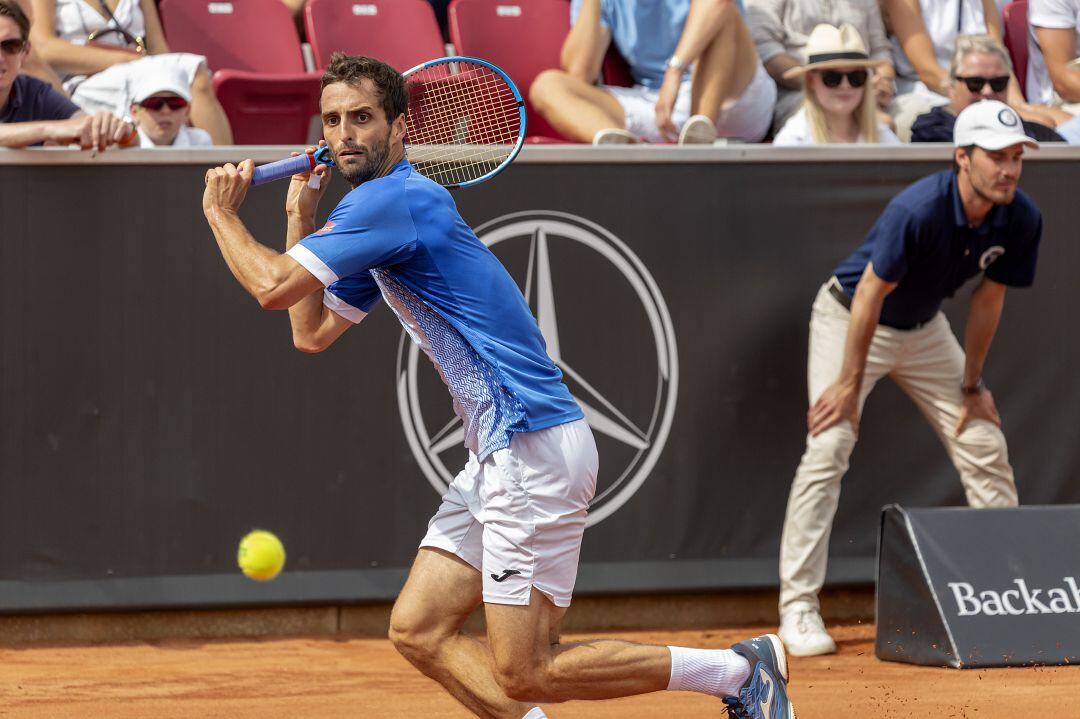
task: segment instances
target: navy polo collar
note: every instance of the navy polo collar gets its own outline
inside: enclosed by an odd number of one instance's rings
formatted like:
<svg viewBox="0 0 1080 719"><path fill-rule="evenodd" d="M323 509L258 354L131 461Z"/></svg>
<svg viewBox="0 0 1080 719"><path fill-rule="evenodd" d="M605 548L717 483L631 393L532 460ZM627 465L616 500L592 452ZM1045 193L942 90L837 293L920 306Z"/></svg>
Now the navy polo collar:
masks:
<svg viewBox="0 0 1080 719"><path fill-rule="evenodd" d="M954 171L950 180L950 193L953 202L954 220L957 227L968 227L970 223L964 210L958 187L958 174ZM1004 227L1007 223L1007 206L995 204L987 215L980 227Z"/></svg>

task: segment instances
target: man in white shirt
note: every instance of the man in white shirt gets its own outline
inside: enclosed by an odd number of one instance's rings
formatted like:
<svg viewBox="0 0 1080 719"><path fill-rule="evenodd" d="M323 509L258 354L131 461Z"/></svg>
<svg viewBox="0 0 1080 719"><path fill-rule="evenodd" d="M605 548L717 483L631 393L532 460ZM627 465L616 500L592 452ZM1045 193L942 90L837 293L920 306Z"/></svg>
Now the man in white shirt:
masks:
<svg viewBox="0 0 1080 719"><path fill-rule="evenodd" d="M1080 114L1080 72L1075 64L1080 46L1080 0L1029 0L1029 21L1034 41L1030 45L1031 49L1026 89L1029 102L1058 106L1073 114Z"/></svg>
<svg viewBox="0 0 1080 719"><path fill-rule="evenodd" d="M187 125L190 109L190 86L179 73L165 67L156 72L141 74L132 86L132 102L130 110L138 130L141 149L164 146L199 146L212 145L213 141L206 131Z"/></svg>

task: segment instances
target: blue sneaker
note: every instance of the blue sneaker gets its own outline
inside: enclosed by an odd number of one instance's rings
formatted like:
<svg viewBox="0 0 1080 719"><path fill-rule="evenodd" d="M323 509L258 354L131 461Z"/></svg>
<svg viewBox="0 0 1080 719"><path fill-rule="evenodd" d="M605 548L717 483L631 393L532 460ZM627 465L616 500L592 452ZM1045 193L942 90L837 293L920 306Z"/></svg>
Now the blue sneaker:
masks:
<svg viewBox="0 0 1080 719"><path fill-rule="evenodd" d="M788 669L784 647L779 637L772 633L732 645L731 649L748 660L751 670L750 677L740 690L737 696L727 697L723 701L730 716L737 719L796 719L795 711L787 696Z"/></svg>

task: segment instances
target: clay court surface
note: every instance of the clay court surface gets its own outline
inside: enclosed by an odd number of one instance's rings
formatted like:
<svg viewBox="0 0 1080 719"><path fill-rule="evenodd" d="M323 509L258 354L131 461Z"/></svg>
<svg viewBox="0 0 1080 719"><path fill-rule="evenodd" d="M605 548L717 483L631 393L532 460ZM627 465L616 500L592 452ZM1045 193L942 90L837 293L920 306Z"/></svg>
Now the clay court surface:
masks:
<svg viewBox="0 0 1080 719"><path fill-rule="evenodd" d="M293 639L196 642L177 640L92 646L0 646L0 717L133 717L162 719L174 717L333 718L469 717L438 686L417 674L384 639ZM853 625L838 629L839 655L793 660L791 690L800 719L895 717L964 717L978 719L1051 716L1062 719L1080 716L1080 667L961 670L927 668L881 662L873 657L873 629L867 625ZM547 708L552 719L605 718L635 719L721 716L720 703L691 693L662 693L606 702L574 702ZM724 647L750 634L769 630L763 627L753 630L626 632L600 635L653 643Z"/></svg>

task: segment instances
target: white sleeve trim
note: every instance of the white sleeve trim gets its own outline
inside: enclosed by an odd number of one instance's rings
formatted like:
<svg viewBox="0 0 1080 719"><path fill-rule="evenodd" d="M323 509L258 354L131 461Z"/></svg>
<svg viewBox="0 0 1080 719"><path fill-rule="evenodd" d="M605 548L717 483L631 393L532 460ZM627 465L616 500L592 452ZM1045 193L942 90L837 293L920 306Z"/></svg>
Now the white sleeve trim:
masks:
<svg viewBox="0 0 1080 719"><path fill-rule="evenodd" d="M339 280L339 277L316 255L312 251L300 244L296 244L292 248L288 250L286 254L310 272L324 284L324 286L328 286Z"/></svg>
<svg viewBox="0 0 1080 719"><path fill-rule="evenodd" d="M328 290L324 290L323 297L323 303L326 307L355 324L360 323L367 315L367 313L349 304Z"/></svg>

